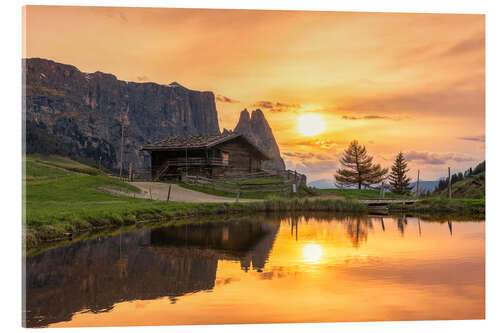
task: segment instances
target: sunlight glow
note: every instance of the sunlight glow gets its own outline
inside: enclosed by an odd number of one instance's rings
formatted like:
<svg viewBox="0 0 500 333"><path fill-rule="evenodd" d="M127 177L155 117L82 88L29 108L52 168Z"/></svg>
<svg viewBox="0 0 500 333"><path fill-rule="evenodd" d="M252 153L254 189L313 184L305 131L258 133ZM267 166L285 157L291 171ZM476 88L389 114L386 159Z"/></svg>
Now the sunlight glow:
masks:
<svg viewBox="0 0 500 333"><path fill-rule="evenodd" d="M306 244L303 248L303 257L306 262L314 263L318 263L322 256L323 252L321 246L317 244Z"/></svg>
<svg viewBox="0 0 500 333"><path fill-rule="evenodd" d="M298 129L301 134L305 136L314 136L322 133L326 129L326 125L321 115L313 113L309 113L302 116L298 119Z"/></svg>

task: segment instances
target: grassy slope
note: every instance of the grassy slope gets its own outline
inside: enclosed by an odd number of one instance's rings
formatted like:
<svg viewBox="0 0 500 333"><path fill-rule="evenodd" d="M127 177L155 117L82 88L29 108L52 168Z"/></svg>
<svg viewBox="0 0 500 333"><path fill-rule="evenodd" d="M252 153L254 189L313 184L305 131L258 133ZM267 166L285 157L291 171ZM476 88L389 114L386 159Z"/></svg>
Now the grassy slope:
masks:
<svg viewBox="0 0 500 333"><path fill-rule="evenodd" d="M210 214L231 213L246 213L256 211L286 211L305 210L346 211L355 212L364 211L366 207L360 204L328 200L317 200L313 202L298 199L290 200L277 198L263 202L222 204L212 203L181 203L149 200L110 195L99 190L100 187L113 187L125 191L138 192L138 189L115 178L109 177L96 170L67 159L37 159L28 157L26 161L25 196L25 204L26 238L28 246L33 246L41 241L60 238L67 234L73 235L85 231L116 226L136 224L135 222L191 216L206 216Z"/></svg>
<svg viewBox="0 0 500 333"><path fill-rule="evenodd" d="M283 181L278 178L266 178L264 179L252 179L241 181L235 181L231 184L223 183L217 183L218 186L229 189L229 192L219 190L215 190L207 186L205 188L204 186L192 185L181 182L170 181L167 183L174 183L179 185L185 188L209 194L226 197L235 198L236 194L232 192L237 190L237 182L248 184L262 184L273 183ZM251 193L241 193L240 198L259 199L269 199L279 197L291 198L296 196L289 193L285 194L282 194L278 192L267 192L262 193L257 192ZM302 197L306 196L306 193L301 186L299 189L299 196Z"/></svg>
<svg viewBox="0 0 500 333"><path fill-rule="evenodd" d="M376 190L362 189L361 190L355 189L314 189L313 191L319 195L330 195L341 196L348 200L371 199L380 198L380 192ZM384 197L388 199L395 198L404 198L404 196L395 193L387 192Z"/></svg>
<svg viewBox="0 0 500 333"><path fill-rule="evenodd" d="M485 171L480 173L464 179L452 185L452 198L485 199ZM446 189L442 191L437 193L433 195L441 198L446 198L448 193Z"/></svg>

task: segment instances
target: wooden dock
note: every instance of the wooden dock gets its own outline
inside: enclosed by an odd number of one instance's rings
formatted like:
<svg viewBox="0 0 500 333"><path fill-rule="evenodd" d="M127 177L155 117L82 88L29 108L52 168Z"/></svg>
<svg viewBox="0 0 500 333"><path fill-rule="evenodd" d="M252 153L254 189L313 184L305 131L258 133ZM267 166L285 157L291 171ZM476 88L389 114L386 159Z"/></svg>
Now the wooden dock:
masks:
<svg viewBox="0 0 500 333"><path fill-rule="evenodd" d="M360 199L359 201L368 205L369 206L386 206L389 204L394 204L392 203L399 204L412 204L420 200L416 199L383 199L377 198L375 199Z"/></svg>

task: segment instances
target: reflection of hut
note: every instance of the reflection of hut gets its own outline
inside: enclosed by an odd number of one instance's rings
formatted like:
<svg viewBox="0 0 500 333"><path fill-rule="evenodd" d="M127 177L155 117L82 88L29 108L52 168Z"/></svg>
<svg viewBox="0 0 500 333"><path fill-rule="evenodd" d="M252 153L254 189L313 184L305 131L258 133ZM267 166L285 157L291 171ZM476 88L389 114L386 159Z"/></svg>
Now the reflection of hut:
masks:
<svg viewBox="0 0 500 333"><path fill-rule="evenodd" d="M273 245L277 233L279 229L279 225L269 225L264 223L252 221L235 221L237 222L194 225L176 227L158 228L151 231L151 245L155 247L170 246L182 246L188 244L192 246L216 251L212 253L220 259L235 260L239 260L243 269L247 271L251 266L258 270L263 269Z"/></svg>
<svg viewBox="0 0 500 333"><path fill-rule="evenodd" d="M168 296L173 303L179 297L189 293L212 289L215 285L218 260L225 259L241 261L243 270L251 266L257 269L263 268L273 244L279 226L269 226L260 222L245 222L220 223L162 228L125 233L102 240L94 239L75 243L69 246L56 248L26 259L26 325L30 327L45 326L52 323L70 320L73 314L85 309L95 312L110 311L115 303L140 299L145 300Z"/></svg>

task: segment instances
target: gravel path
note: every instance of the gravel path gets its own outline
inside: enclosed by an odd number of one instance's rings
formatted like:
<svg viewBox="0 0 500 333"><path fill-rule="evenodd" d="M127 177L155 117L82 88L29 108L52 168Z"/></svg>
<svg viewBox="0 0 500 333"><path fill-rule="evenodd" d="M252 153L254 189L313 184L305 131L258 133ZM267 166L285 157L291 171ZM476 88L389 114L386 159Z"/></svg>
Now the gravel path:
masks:
<svg viewBox="0 0 500 333"><path fill-rule="evenodd" d="M169 185L171 188L170 201L181 202L211 202L215 203L230 202L235 202L236 198L222 197L208 194L187 189L175 184L170 184L154 182L132 182L131 185L138 187L141 191L141 193L136 193L134 197L150 198L149 192L151 187L151 196L153 200L167 200ZM107 189L107 191L117 194L133 196L135 194L128 194L121 192ZM239 202L246 202L261 201L257 199L240 199Z"/></svg>

